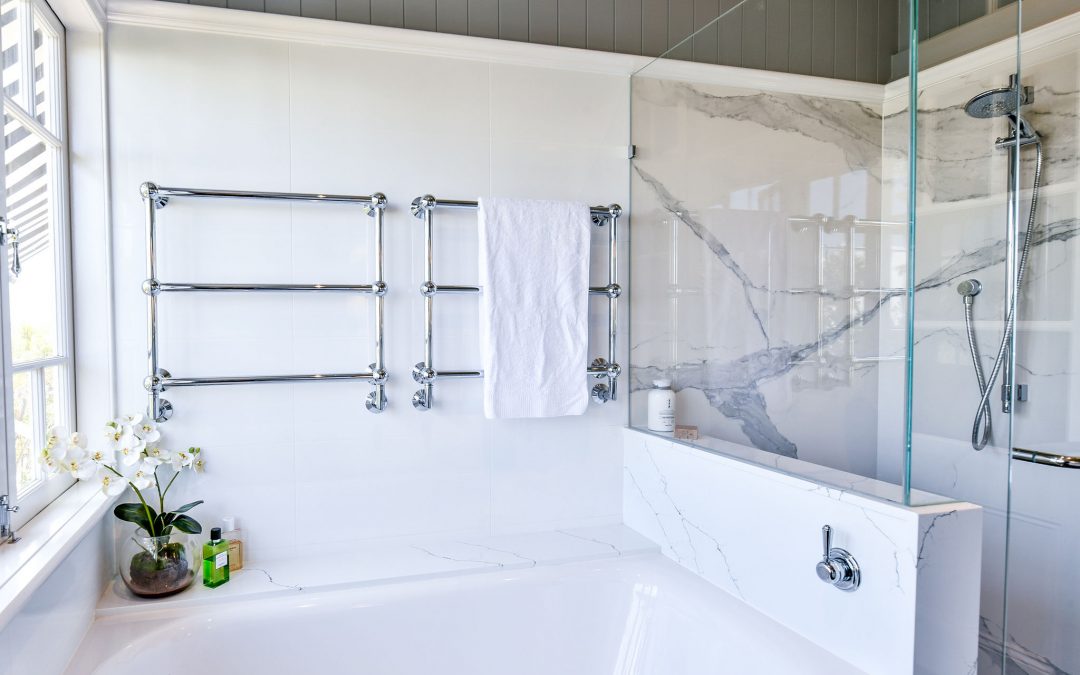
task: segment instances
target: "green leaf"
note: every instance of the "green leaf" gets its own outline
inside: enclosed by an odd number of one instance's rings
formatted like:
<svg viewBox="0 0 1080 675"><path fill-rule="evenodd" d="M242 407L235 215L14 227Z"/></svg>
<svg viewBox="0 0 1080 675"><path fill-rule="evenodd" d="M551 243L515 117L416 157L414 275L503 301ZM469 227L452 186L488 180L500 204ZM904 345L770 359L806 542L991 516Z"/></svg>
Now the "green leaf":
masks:
<svg viewBox="0 0 1080 675"><path fill-rule="evenodd" d="M203 503L203 500L197 500L197 501L186 504L174 510L170 513L179 514L184 513L193 508Z"/></svg>
<svg viewBox="0 0 1080 675"><path fill-rule="evenodd" d="M190 517L185 515L180 515L172 522L172 526L181 531L190 534L198 534L202 532L202 527L197 521Z"/></svg>
<svg viewBox="0 0 1080 675"><path fill-rule="evenodd" d="M157 515L153 508L145 506L139 503L126 503L117 505L114 509L114 515L120 520L133 523L152 535L154 534L154 520L157 520Z"/></svg>

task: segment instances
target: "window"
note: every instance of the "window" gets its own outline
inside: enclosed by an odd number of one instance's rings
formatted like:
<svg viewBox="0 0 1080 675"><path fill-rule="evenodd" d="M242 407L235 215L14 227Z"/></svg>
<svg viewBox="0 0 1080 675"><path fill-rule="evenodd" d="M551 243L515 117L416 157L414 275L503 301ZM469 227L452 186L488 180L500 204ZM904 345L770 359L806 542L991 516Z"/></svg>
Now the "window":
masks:
<svg viewBox="0 0 1080 675"><path fill-rule="evenodd" d="M55 425L74 427L70 268L68 244L67 160L64 88L64 28L43 0L0 0L0 48L2 56L4 146L3 203L5 218L5 269L0 275L0 325L3 335L3 357L0 362L3 379L3 460L0 467L0 493L10 495L20 508L16 524L31 518L72 483L63 478L47 481L37 462L47 429Z"/></svg>

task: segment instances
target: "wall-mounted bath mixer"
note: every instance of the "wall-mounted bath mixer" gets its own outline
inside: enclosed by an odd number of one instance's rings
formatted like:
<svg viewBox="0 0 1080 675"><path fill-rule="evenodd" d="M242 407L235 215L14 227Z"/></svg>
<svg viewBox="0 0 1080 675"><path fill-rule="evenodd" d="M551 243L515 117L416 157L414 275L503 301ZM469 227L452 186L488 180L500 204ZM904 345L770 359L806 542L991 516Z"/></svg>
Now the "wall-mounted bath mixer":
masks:
<svg viewBox="0 0 1080 675"><path fill-rule="evenodd" d="M851 592L857 590L861 582L861 573L858 563L852 555L844 549L832 547L832 529L830 525L825 525L822 529L823 557L816 565L816 573L821 580L832 585L841 590Z"/></svg>
<svg viewBox="0 0 1080 675"><path fill-rule="evenodd" d="M980 393L980 400L972 426L971 443L974 450L982 450L992 439L990 402L991 392L999 373L1002 378L1001 395L1002 411L1007 414L1012 412L1013 402L1026 400L1026 389L1016 384L1012 361L1018 297L1020 293L1036 228L1036 218L1043 161L1043 150L1040 136L1020 114L1020 107L1034 103L1034 88L1021 86L1016 75L1011 75L1008 87L990 90L973 97L965 106L965 112L971 117L981 119L1006 117L1009 123L1009 135L996 139L995 148L1008 150L1008 171L1006 229L1004 331L989 374L984 375L972 318L974 301L982 287L979 281L972 279L961 282L957 289L964 301L966 333ZM1022 244L1019 231L1019 198L1018 191L1019 153L1023 147L1035 146L1036 154L1031 202Z"/></svg>

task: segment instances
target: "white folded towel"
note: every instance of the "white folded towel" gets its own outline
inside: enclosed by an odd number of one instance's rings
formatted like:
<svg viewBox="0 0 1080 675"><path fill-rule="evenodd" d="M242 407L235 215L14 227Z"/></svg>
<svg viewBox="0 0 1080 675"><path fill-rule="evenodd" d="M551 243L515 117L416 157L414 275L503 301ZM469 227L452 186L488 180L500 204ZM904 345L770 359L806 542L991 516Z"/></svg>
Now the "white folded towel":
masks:
<svg viewBox="0 0 1080 675"><path fill-rule="evenodd" d="M588 406L587 368L590 213L588 205L546 200L479 199L480 343L484 377L484 410L487 418L548 417L583 414Z"/></svg>

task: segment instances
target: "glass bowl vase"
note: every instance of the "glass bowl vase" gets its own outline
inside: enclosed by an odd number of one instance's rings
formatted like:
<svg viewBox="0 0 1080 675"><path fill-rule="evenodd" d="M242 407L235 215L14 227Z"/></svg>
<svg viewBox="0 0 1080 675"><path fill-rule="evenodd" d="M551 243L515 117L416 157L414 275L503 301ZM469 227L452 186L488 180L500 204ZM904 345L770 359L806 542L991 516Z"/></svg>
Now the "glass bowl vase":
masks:
<svg viewBox="0 0 1080 675"><path fill-rule="evenodd" d="M117 547L117 561L121 578L130 591L140 597L153 598L171 595L184 590L194 583L199 574L198 543L194 536L174 530L169 535L154 537L141 529L124 528Z"/></svg>

